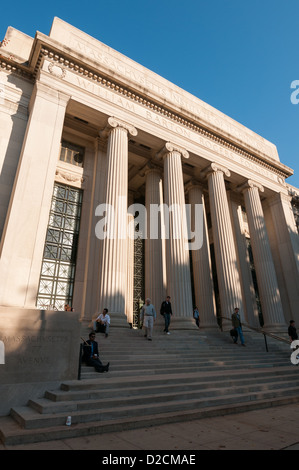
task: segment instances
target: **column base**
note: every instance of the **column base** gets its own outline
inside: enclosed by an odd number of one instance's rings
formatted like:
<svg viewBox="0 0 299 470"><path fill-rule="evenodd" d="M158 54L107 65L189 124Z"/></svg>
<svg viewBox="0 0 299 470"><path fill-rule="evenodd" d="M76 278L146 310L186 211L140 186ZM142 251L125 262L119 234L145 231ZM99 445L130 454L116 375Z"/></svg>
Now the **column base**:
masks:
<svg viewBox="0 0 299 470"><path fill-rule="evenodd" d="M172 315L169 329L172 330L196 330L200 329L197 326L193 317L173 317Z"/></svg>
<svg viewBox="0 0 299 470"><path fill-rule="evenodd" d="M278 333L284 334L288 332L288 325L286 324L275 324L271 325L265 325L260 329L266 332L264 333L272 333L278 335L280 334Z"/></svg>
<svg viewBox="0 0 299 470"><path fill-rule="evenodd" d="M110 328L130 328L130 324L128 323L126 315L123 313L118 313L108 312L108 313L110 317ZM97 316L96 314L95 316L93 316L92 320L88 322L88 327L93 328L93 322Z"/></svg>

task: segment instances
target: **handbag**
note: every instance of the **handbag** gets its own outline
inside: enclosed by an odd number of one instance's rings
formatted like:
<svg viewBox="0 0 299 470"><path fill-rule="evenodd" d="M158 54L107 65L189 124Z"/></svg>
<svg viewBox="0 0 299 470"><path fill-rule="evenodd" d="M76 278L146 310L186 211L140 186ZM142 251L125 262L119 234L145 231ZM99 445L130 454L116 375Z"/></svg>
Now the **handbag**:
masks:
<svg viewBox="0 0 299 470"><path fill-rule="evenodd" d="M233 337L237 337L238 335L238 333L236 329L234 328L230 330L230 335Z"/></svg>

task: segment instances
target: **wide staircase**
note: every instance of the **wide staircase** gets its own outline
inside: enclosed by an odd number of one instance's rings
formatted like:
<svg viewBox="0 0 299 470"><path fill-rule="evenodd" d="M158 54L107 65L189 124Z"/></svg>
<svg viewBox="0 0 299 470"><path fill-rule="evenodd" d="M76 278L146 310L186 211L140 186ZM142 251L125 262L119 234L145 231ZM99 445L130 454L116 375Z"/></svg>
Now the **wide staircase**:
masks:
<svg viewBox="0 0 299 470"><path fill-rule="evenodd" d="M0 438L4 444L11 445L37 442L96 434L201 418L242 412L262 408L299 402L299 368L290 362L291 350L288 344L267 337L268 352L263 335L245 329L246 348L233 344L228 332L198 329L182 331L176 330L166 335L156 327L152 341L148 341L141 330L112 327L108 339L97 333L102 363L110 362L109 373L98 373L82 364L80 380L64 381L58 390L47 390L42 398L30 400L26 406L13 408L9 416L0 418ZM89 329L85 326L82 332L83 338L88 338ZM66 426L67 416L71 416L71 426Z"/></svg>

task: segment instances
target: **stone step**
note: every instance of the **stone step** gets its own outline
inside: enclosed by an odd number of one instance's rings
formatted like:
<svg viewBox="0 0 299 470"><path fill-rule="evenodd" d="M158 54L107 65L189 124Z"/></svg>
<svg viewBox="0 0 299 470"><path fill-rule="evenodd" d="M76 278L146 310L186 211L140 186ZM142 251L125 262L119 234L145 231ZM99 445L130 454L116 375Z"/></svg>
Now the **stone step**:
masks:
<svg viewBox="0 0 299 470"><path fill-rule="evenodd" d="M139 389L139 395L135 394L124 396L107 397L100 396L96 399L80 400L54 402L46 399L33 400L29 400L28 406L41 414L68 413L87 410L95 410L112 407L127 406L132 405L134 406L146 403L148 407L152 403L170 402L176 400L179 395L179 401L206 398L212 398L226 396L232 393L232 387L235 394L246 394L256 392L267 392L279 390L279 394L288 389L293 391L294 387L294 383L293 378L288 381L282 382L281 381L255 384L253 383L240 385L234 384L223 385L219 387L210 386L198 388L198 384L193 386L189 385L189 389L184 389L178 390L178 386L171 390L143 390Z"/></svg>
<svg viewBox="0 0 299 470"><path fill-rule="evenodd" d="M223 375L223 369L219 370L199 372L191 372L182 374L172 373L167 375L163 374L159 374L144 376L131 376L125 375L121 377L114 377L109 374L96 374L96 379L78 380L68 381L62 382L60 387L62 391L73 391L96 390L100 389L104 391L112 387L117 387L121 393L124 388L134 388L139 386L173 384L179 384L183 382L187 384L199 379L204 382L208 382L215 383L215 381L222 381L228 378L233 381L244 379L262 380L266 377L284 377L292 375L296 381L298 377L298 371L296 367L290 365L285 367L278 367L243 369L229 369L225 375Z"/></svg>
<svg viewBox="0 0 299 470"><path fill-rule="evenodd" d="M250 361L247 363L243 361L228 361L228 364L224 361L217 361L217 363L209 362L201 365L199 364L190 365L189 363L183 364L150 365L143 367L139 365L133 366L117 366L110 365L109 372L109 376L118 377L130 375L131 376L142 376L159 374L163 373L164 375L175 373L201 372L210 371L221 368L223 372L230 371L234 367L240 368L241 367L245 367L249 369L256 368L263 368L267 367L271 368L276 367L285 367L289 363L285 360L281 361ZM99 374L90 367L86 367L81 372L81 380L91 379L95 377Z"/></svg>
<svg viewBox="0 0 299 470"><path fill-rule="evenodd" d="M145 366L153 368L154 367L158 369L167 367L171 368L191 366L196 366L200 367L210 365L221 367L221 365L237 365L242 364L246 367L246 364L263 363L265 364L270 363L280 363L287 365L290 361L290 356L281 357L272 355L265 357L256 356L252 355L243 357L231 355L223 356L194 357L186 357L168 356L164 361L158 357L144 358L117 358L109 357L110 367L114 367L114 370L120 370L124 368L128 369L141 368ZM105 353L105 356L101 357L101 361L105 364L108 360L108 357ZM82 366L84 369L89 368L83 362Z"/></svg>
<svg viewBox="0 0 299 470"><path fill-rule="evenodd" d="M12 408L11 417L0 417L0 437L4 443L13 444L51 440L147 426L222 414L226 414L280 404L299 402L299 381L298 370L290 361L289 344L273 345L273 351L266 353L263 338L247 333L246 341L248 348L234 346L228 333L189 331L176 331L169 336L157 331L152 343L144 339L142 330L112 329L108 339L97 335L100 348L100 356L103 363L110 362L109 373L100 374L82 364L81 380L63 381L59 390L46 390L43 398L29 399L28 406ZM66 426L66 417L72 416L72 426ZM90 330L84 329L81 337L87 337Z"/></svg>
<svg viewBox="0 0 299 470"><path fill-rule="evenodd" d="M298 388L295 387L291 388L266 391L257 391L241 393L234 391L224 395L218 395L213 397L207 396L200 398L192 398L187 400L175 399L170 401L162 402L131 404L120 404L120 406L115 406L99 409L73 410L71 413L72 425L83 423L117 419L124 418L127 416L133 417L164 413L170 413L214 406L224 405L228 406L235 403L242 403L252 401L265 400L275 398L292 396L298 392ZM11 414L21 427L28 429L42 429L54 426L61 426L66 423L66 418L70 412L69 410L55 413L41 414L34 410L28 407L18 407L13 409Z"/></svg>
<svg viewBox="0 0 299 470"><path fill-rule="evenodd" d="M296 396L275 398L263 400L238 403L234 403L228 406L226 405L212 406L208 408L186 410L142 416L136 416L119 419L115 419L110 421L96 421L92 423L81 423L69 426L64 425L41 429L25 429L20 427L17 422L8 417L4 417L0 418L0 438L6 445L14 445L72 438L119 431L149 427L157 425L166 424L218 416L223 416L271 407L299 403L298 393Z"/></svg>
<svg viewBox="0 0 299 470"><path fill-rule="evenodd" d="M121 388L121 393L122 397L137 397L143 394L154 393L172 393L174 389L179 393L195 388L200 391L211 387L211 382L200 377L195 377L190 381L186 380L182 381L181 378L170 383L161 382L145 384L144 381L141 385L135 384L133 388L131 382ZM55 403L60 402L90 400L118 397L120 393L120 388L117 383L115 386L106 383L108 388L100 387L100 390L85 389L81 390L73 390L71 389L67 392L62 390L52 391L48 391L44 394L47 401L42 400L42 402L47 404L50 400ZM288 387L292 384L299 384L299 377L289 374L282 375L274 374L268 375L264 374L259 379L259 385L266 387L270 384L278 384L283 387ZM239 387L242 386L250 386L256 383L257 376L231 379L222 376L213 378L213 388L219 388L233 386Z"/></svg>

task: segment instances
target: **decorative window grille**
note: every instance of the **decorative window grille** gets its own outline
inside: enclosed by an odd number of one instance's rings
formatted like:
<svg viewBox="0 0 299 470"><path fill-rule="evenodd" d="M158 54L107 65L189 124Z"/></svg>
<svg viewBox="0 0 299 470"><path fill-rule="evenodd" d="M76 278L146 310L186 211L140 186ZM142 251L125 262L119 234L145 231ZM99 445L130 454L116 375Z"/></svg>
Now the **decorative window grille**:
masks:
<svg viewBox="0 0 299 470"><path fill-rule="evenodd" d="M78 146L66 141L62 141L61 143L60 160L71 164L76 166L83 167L84 153L85 149L82 147Z"/></svg>
<svg viewBox="0 0 299 470"><path fill-rule="evenodd" d="M140 328L140 310L144 302L144 239L137 237L134 241L134 283L133 306L133 328Z"/></svg>
<svg viewBox="0 0 299 470"><path fill-rule="evenodd" d="M250 239L246 238L246 241L249 258L251 274L255 293L256 303L257 305L259 318L260 326L263 326L264 324L263 316L262 311L259 293L257 278L254 263L253 253L252 250L251 243Z"/></svg>
<svg viewBox="0 0 299 470"><path fill-rule="evenodd" d="M83 191L66 185L55 183L54 187L47 231L37 299L37 307L41 309L51 309L64 310L64 304L72 305L77 250Z"/></svg>

